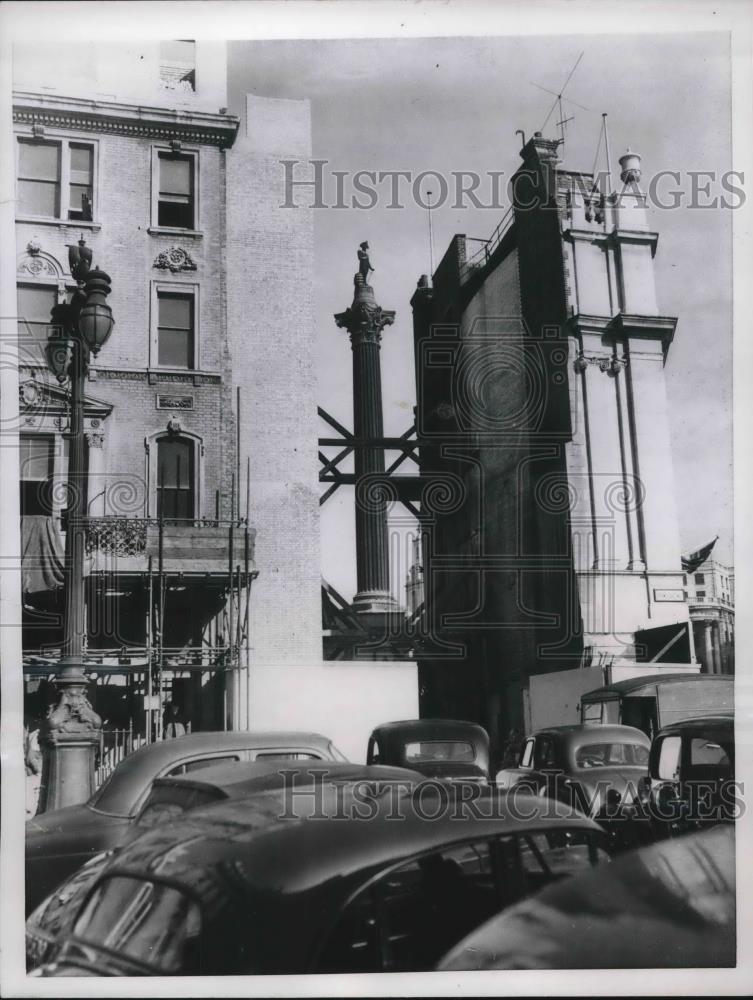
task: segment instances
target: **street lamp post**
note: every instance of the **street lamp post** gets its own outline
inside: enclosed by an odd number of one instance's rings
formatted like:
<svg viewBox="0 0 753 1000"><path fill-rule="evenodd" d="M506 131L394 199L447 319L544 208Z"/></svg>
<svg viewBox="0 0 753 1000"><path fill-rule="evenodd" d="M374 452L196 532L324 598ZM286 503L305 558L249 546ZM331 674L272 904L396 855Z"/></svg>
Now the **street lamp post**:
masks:
<svg viewBox="0 0 753 1000"><path fill-rule="evenodd" d="M47 363L59 382L70 381L70 411L65 556L65 604L62 655L56 685L60 693L58 704L50 709L40 735L44 761L38 813L85 801L93 790L95 752L100 740L101 721L86 697L87 680L84 669L84 638L86 625L84 585L85 522L87 477L84 450L84 388L90 356L97 354L110 335L114 322L111 311L105 300L111 290L109 275L91 266L92 252L81 238L78 245L69 247L70 270L78 285L69 302L57 306L53 314L54 330L46 345Z"/></svg>

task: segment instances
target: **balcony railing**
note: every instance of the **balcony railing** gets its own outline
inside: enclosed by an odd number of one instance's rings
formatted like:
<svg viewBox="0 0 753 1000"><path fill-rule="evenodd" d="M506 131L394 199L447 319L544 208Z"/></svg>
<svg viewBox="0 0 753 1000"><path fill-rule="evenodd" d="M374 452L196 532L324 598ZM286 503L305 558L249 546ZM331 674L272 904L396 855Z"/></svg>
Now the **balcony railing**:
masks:
<svg viewBox="0 0 753 1000"><path fill-rule="evenodd" d="M153 571L157 572L159 567L168 572L197 573L211 573L226 572L229 567L253 570L255 530L243 521L228 521L208 519L172 519L107 517L85 518L85 547L90 572L145 572L151 559Z"/></svg>

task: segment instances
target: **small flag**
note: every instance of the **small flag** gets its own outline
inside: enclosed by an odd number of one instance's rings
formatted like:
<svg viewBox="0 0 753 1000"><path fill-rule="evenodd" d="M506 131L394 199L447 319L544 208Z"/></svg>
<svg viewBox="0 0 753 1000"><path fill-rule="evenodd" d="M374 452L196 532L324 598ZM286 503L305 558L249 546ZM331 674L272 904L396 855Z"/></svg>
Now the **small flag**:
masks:
<svg viewBox="0 0 753 1000"><path fill-rule="evenodd" d="M717 535L712 541L702 548L682 557L682 568L684 572L689 573L693 572L707 560L719 536Z"/></svg>

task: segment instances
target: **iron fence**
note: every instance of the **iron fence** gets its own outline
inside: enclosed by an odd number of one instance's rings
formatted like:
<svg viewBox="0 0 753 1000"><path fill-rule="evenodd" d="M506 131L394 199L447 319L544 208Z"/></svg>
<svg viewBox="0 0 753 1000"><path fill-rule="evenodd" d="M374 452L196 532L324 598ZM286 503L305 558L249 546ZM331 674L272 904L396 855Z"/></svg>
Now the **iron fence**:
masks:
<svg viewBox="0 0 753 1000"><path fill-rule="evenodd" d="M128 729L104 729L100 731L100 744L95 767L95 784L97 788L105 781L122 760L147 742L146 734L134 733L132 723Z"/></svg>

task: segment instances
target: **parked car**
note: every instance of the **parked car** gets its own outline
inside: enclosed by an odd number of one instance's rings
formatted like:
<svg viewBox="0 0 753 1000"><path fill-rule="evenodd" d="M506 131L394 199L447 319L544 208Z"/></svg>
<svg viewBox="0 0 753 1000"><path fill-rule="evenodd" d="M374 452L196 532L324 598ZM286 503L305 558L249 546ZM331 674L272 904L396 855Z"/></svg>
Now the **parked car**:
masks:
<svg viewBox="0 0 753 1000"><path fill-rule="evenodd" d="M367 751L367 764L377 763L416 769L429 778L453 778L488 779L490 774L489 737L483 727L469 722L453 720L423 719L387 723L376 728L370 736Z"/></svg>
<svg viewBox="0 0 753 1000"><path fill-rule="evenodd" d="M312 797L307 789L292 811L280 788L198 809L140 836L117 853L96 880L55 960L36 971L45 976L106 975L228 975L287 973L408 971L432 968L449 947L491 915L551 881L606 860L605 836L596 823L581 815L563 817L553 814L549 803L529 795L524 818L492 788L482 788L469 811L465 786L422 781L412 789L366 796L354 784L324 785L321 796Z"/></svg>
<svg viewBox="0 0 753 1000"><path fill-rule="evenodd" d="M400 782L403 786L421 781L421 774L406 769L335 762L288 762L281 768L279 760L263 760L252 762L240 762L209 767L187 774L155 779L144 805L126 831L121 845L105 852L98 853L52 891L26 919L26 955L27 971L53 959L59 941L71 930L77 913L89 890L116 852L149 829L174 820L188 810L231 798L236 799L271 789L293 789L325 782L367 782L371 785Z"/></svg>
<svg viewBox="0 0 753 1000"><path fill-rule="evenodd" d="M187 773L221 763L256 760L346 760L329 739L318 734L301 732L254 733L250 732L202 732L147 745L126 757L87 802L34 816L26 825L26 914L30 912L64 879L94 855L120 844L128 828L149 794L154 778Z"/></svg>
<svg viewBox="0 0 753 1000"><path fill-rule="evenodd" d="M581 875L548 888L489 920L448 953L437 968L447 971L467 971L513 969L663 968L734 967L736 956L735 861L733 828L728 826L654 844L626 854L605 869Z"/></svg>
<svg viewBox="0 0 753 1000"><path fill-rule="evenodd" d="M650 743L645 733L632 727L617 725L571 725L544 729L528 737L525 742L519 766L500 770L496 776L497 785L502 789L514 787L522 783L538 794L545 794L572 805L609 827L613 847L633 846L636 840L646 840L651 832L644 826L637 823L642 817L637 808L640 780L647 775Z"/></svg>
<svg viewBox="0 0 753 1000"><path fill-rule="evenodd" d="M734 720L731 714L684 720L664 728L653 741L649 762L649 803L651 817L656 833L661 836L672 835L715 823L734 819L736 810Z"/></svg>

